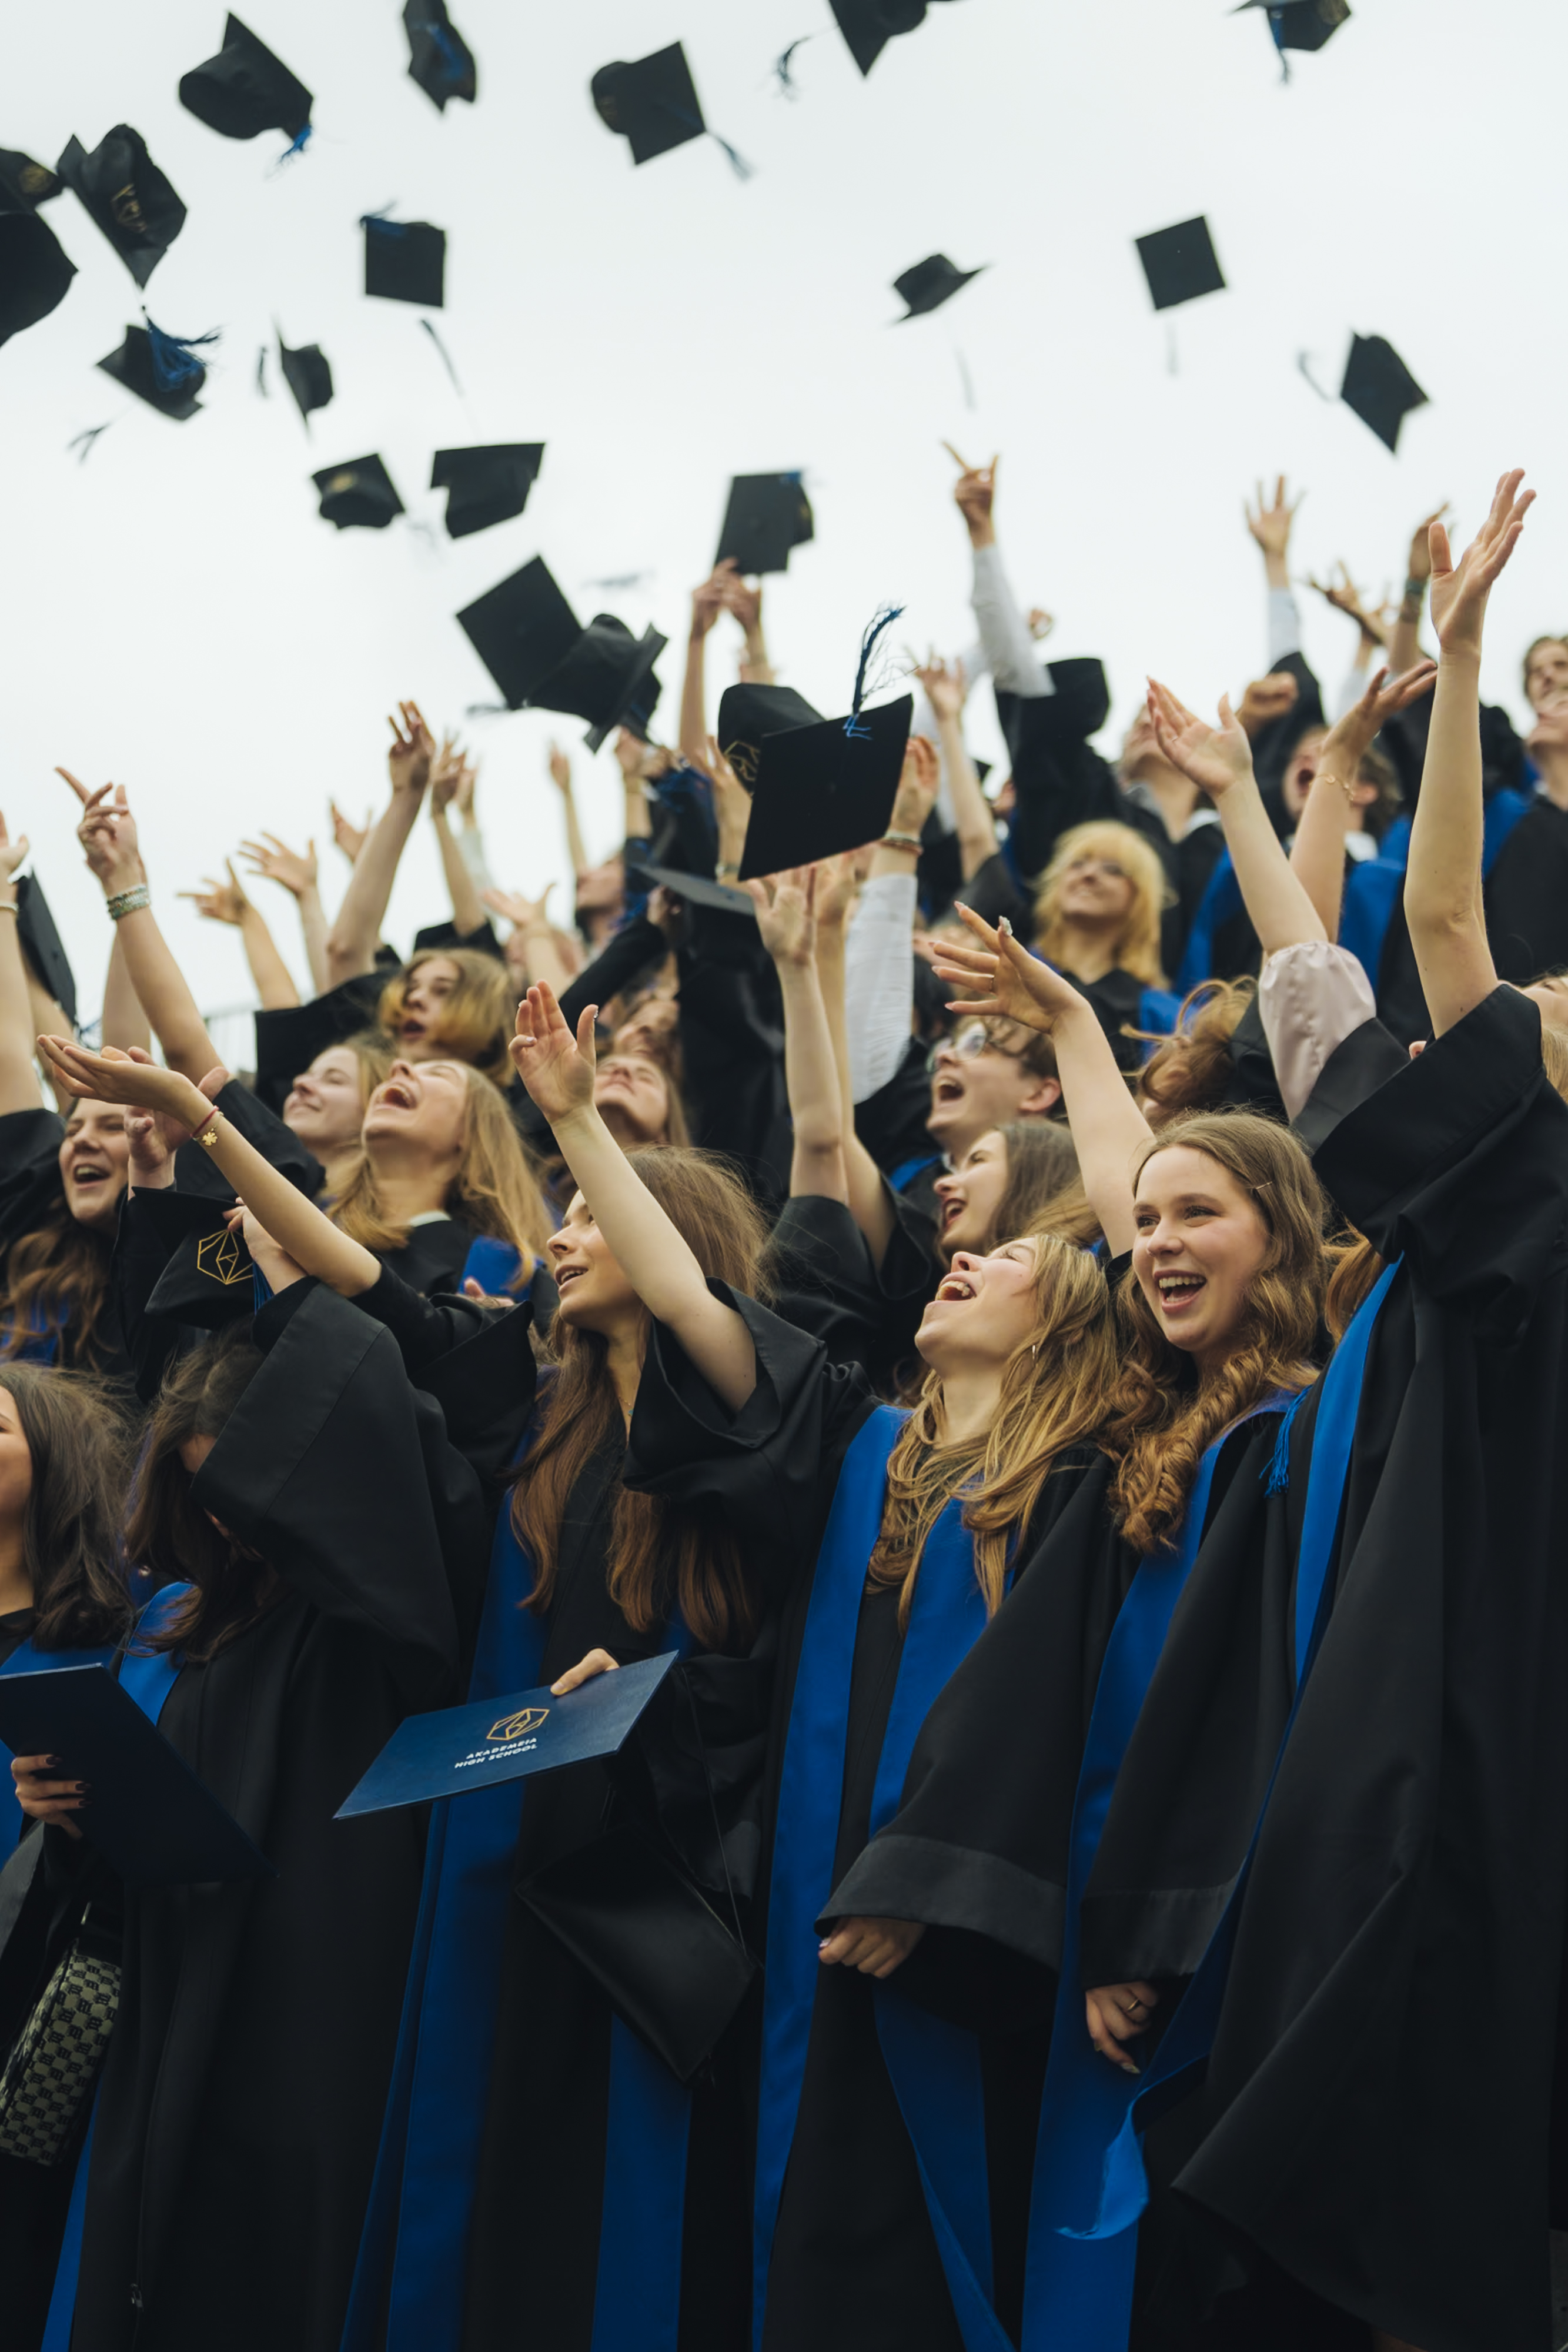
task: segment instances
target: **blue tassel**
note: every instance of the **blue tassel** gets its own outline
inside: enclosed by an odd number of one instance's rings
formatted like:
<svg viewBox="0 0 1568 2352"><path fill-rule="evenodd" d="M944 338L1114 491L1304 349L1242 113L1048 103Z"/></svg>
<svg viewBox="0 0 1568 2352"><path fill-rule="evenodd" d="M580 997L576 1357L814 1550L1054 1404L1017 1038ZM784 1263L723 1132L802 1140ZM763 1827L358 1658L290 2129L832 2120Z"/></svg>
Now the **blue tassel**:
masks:
<svg viewBox="0 0 1568 2352"><path fill-rule="evenodd" d="M462 388L452 361L440 337L428 317L422 317L420 323L435 348L444 366L455 389L462 397Z"/></svg>
<svg viewBox="0 0 1568 2352"><path fill-rule="evenodd" d="M1270 25L1281 62L1282 81L1288 85L1291 79L1290 65L1284 44L1283 11L1280 8L1270 7L1268 12Z"/></svg>
<svg viewBox="0 0 1568 2352"><path fill-rule="evenodd" d="M723 150L737 179L744 183L755 175L753 167L725 140L717 132L709 131L709 134Z"/></svg>
<svg viewBox="0 0 1568 2352"><path fill-rule="evenodd" d="M867 626L862 637L850 716L844 720L843 732L847 740L868 740L869 730L861 721L861 712L868 689L868 674L875 646L889 627L904 613L904 607L886 605L880 608Z"/></svg>
<svg viewBox="0 0 1568 2352"><path fill-rule="evenodd" d="M313 133L313 125L308 121L280 158L280 162L286 163L303 152Z"/></svg>
<svg viewBox="0 0 1568 2352"><path fill-rule="evenodd" d="M806 36L792 41L775 61L773 69L780 92L792 99L798 94L798 88L791 70L792 60L799 48L813 37Z"/></svg>
<svg viewBox="0 0 1568 2352"><path fill-rule="evenodd" d="M1268 1470L1266 1493L1270 1496L1287 1492L1290 1481L1290 1452L1291 1433L1294 1418L1309 1391L1302 1389L1293 1399L1281 1418L1274 1450Z"/></svg>
<svg viewBox="0 0 1568 2352"><path fill-rule="evenodd" d="M441 57L446 81L454 87L465 79L467 68L463 56L448 26L433 20L427 20L419 28L429 36Z"/></svg>
<svg viewBox="0 0 1568 2352"><path fill-rule="evenodd" d="M372 231L380 234L399 236L407 234L407 225L395 222L389 217L391 206L361 216L361 225L368 231Z"/></svg>
<svg viewBox="0 0 1568 2352"><path fill-rule="evenodd" d="M154 374L161 387L171 391L204 377L204 363L193 356L195 348L214 344L220 339L216 331L193 338L180 338L168 334L154 324L144 311L143 316L149 340Z"/></svg>

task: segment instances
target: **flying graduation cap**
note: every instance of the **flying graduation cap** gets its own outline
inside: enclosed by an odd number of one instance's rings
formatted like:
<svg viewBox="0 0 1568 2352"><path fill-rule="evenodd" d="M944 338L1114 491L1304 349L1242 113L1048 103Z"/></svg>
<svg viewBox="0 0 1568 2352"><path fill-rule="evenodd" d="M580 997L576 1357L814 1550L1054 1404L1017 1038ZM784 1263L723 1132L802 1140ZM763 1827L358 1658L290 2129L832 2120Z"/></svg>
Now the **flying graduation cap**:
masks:
<svg viewBox="0 0 1568 2352"><path fill-rule="evenodd" d="M61 1008L74 1027L76 1020L77 994L74 975L41 886L34 874L18 877L15 888L19 940L27 961L41 985Z"/></svg>
<svg viewBox="0 0 1568 2352"><path fill-rule="evenodd" d="M862 77L868 75L889 39L918 28L926 16L926 0L831 0L834 17Z"/></svg>
<svg viewBox="0 0 1568 2352"><path fill-rule="evenodd" d="M361 216L365 235L364 291L367 296L399 300L432 308L444 308L444 278L446 239L444 231L423 222L398 223L382 213Z"/></svg>
<svg viewBox="0 0 1568 2352"><path fill-rule="evenodd" d="M1134 240L1155 311L1165 310L1226 287L1205 216L1193 219Z"/></svg>
<svg viewBox="0 0 1568 2352"><path fill-rule="evenodd" d="M96 364L142 401L173 421L186 421L200 409L199 394L206 381L206 366L196 355L196 348L218 340L214 334L184 340L161 331L146 315L143 326L128 325L121 347Z"/></svg>
<svg viewBox="0 0 1568 2352"><path fill-rule="evenodd" d="M636 62L615 61L599 69L591 78L591 94L594 107L608 128L627 139L636 166L701 136L711 136L724 149L738 176L749 177L749 169L734 149L706 125L682 44L677 42Z"/></svg>
<svg viewBox="0 0 1568 2352"><path fill-rule="evenodd" d="M318 344L290 349L278 335L279 369L304 420L308 421L310 414L331 403L334 392L330 364Z"/></svg>
<svg viewBox="0 0 1568 2352"><path fill-rule="evenodd" d="M182 105L221 136L247 141L268 130L278 130L301 148L309 133L312 95L295 75L232 13L226 18L224 44L218 54L183 76L177 91Z"/></svg>
<svg viewBox="0 0 1568 2352"><path fill-rule="evenodd" d="M456 615L511 710L533 706L576 716L589 721L586 747L596 751L618 725L643 737L661 689L652 667L668 641L651 626L639 640L613 615L599 614L584 629L541 558L536 558Z"/></svg>
<svg viewBox="0 0 1568 2352"><path fill-rule="evenodd" d="M435 452L430 488L447 489L446 530L452 539L466 536L523 513L545 451L542 445L494 445Z"/></svg>
<svg viewBox="0 0 1568 2352"><path fill-rule="evenodd" d="M444 0L406 0L402 17L411 49L409 74L442 112L453 98L473 103L476 96L476 63L470 49L452 24Z"/></svg>
<svg viewBox="0 0 1568 2352"><path fill-rule="evenodd" d="M799 472L733 478L715 564L733 558L740 573L748 577L786 571L790 549L813 540L813 515Z"/></svg>
<svg viewBox="0 0 1568 2352"><path fill-rule="evenodd" d="M312 478L319 494L319 515L340 530L354 527L382 530L405 509L379 454L321 469Z"/></svg>
<svg viewBox="0 0 1568 2352"><path fill-rule="evenodd" d="M892 816L914 712L911 695L871 710L864 707L874 648L903 608L884 607L863 634L851 712L841 719L823 719L789 688L731 688L720 700L719 740L738 778L754 795L739 876L743 881L817 861L881 838Z"/></svg>
<svg viewBox="0 0 1568 2352"><path fill-rule="evenodd" d="M946 255L935 254L893 280L894 289L907 305L902 324L909 318L932 312L946 302L988 265L967 271L960 270Z"/></svg>
<svg viewBox="0 0 1568 2352"><path fill-rule="evenodd" d="M821 715L792 688L742 682L726 688L719 700L717 742L740 783L748 791L755 788L764 737L822 724Z"/></svg>
<svg viewBox="0 0 1568 2352"><path fill-rule="evenodd" d="M1231 13L1246 13L1257 9L1266 10L1272 37L1284 64L1284 51L1312 52L1320 49L1352 13L1348 0L1243 0Z"/></svg>
<svg viewBox="0 0 1568 2352"><path fill-rule="evenodd" d="M19 152L0 150L0 343L47 316L64 298L76 269L47 223L37 217L37 207L58 194L63 184L59 176Z"/></svg>
<svg viewBox="0 0 1568 2352"><path fill-rule="evenodd" d="M1383 337L1354 335L1342 384L1341 397L1392 453L1396 453L1403 416L1428 402L1428 395L1421 389L1391 345Z"/></svg>
<svg viewBox="0 0 1568 2352"><path fill-rule="evenodd" d="M142 136L127 124L116 125L90 153L74 135L58 159L57 169L125 263L139 285L144 288L158 263L178 236L186 219L186 208L163 173L152 163Z"/></svg>

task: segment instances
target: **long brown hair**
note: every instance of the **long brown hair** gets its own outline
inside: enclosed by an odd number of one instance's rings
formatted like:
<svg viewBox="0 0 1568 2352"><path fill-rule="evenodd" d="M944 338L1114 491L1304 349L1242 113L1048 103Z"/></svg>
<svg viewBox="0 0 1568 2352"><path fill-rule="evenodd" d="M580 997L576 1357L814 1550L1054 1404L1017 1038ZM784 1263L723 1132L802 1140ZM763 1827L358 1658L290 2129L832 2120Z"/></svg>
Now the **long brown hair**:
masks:
<svg viewBox="0 0 1568 2352"><path fill-rule="evenodd" d="M1104 1433L1107 1448L1122 1455L1113 1492L1122 1533L1135 1550L1147 1555L1175 1538L1203 1452L1224 1429L1275 1390L1298 1390L1315 1377L1310 1359L1323 1306L1331 1259L1322 1239L1326 1202L1306 1153L1290 1131L1252 1113L1203 1112L1176 1119L1153 1138L1138 1161L1134 1182L1153 1155L1178 1145L1198 1150L1227 1170L1252 1200L1269 1233L1265 1255L1249 1286L1246 1316L1232 1351L1218 1373L1195 1379L1194 1366L1160 1329L1135 1277L1129 1274L1118 1288L1115 1307L1124 1348Z"/></svg>
<svg viewBox="0 0 1568 2352"><path fill-rule="evenodd" d="M33 1230L17 1237L6 1255L0 1307L0 1360L13 1360L52 1339L61 1349L68 1343L72 1362L78 1369L100 1370L106 1358L102 1324L107 1305L113 1236L76 1221L62 1198Z"/></svg>
<svg viewBox="0 0 1568 2352"><path fill-rule="evenodd" d="M31 1458L32 1482L23 1524L23 1566L33 1588L35 1621L30 1639L40 1651L118 1645L129 1631L134 1612L120 1560L120 1532L131 1461L129 1422L122 1402L111 1385L87 1374L25 1364L0 1365L0 1386L12 1397Z"/></svg>
<svg viewBox="0 0 1568 2352"><path fill-rule="evenodd" d="M444 1203L451 1214L465 1221L478 1234L510 1243L524 1259L541 1254L553 1225L528 1155L500 1091L476 1068L467 1064L462 1157ZM411 1229L392 1220L382 1207L371 1160L362 1151L329 1213L335 1223L367 1248L382 1254L403 1247Z"/></svg>
<svg viewBox="0 0 1568 2352"><path fill-rule="evenodd" d="M1007 1181L992 1222L993 1247L1033 1230L1039 1219L1080 1179L1077 1153L1067 1124L1044 1118L1009 1122L998 1129L1007 1152Z"/></svg>
<svg viewBox="0 0 1568 2352"><path fill-rule="evenodd" d="M617 1484L608 1568L610 1595L632 1628L644 1633L662 1621L675 1602L694 1637L706 1648L746 1642L755 1629L758 1602L737 1541L716 1509L689 1505L675 1506ZM551 1334L559 1365L544 1402L539 1424L512 1494L513 1526L536 1570L527 1606L542 1612L554 1596L562 1519L574 1487L594 1453L622 1434L622 1414L608 1370L608 1344L600 1334L572 1328L557 1317ZM767 1296L763 1265L768 1229L738 1176L715 1154L670 1147L651 1147L627 1154L629 1164L691 1247L705 1276L754 1297Z"/></svg>
<svg viewBox="0 0 1568 2352"><path fill-rule="evenodd" d="M149 1651L181 1651L202 1664L265 1613L280 1589L274 1570L217 1527L191 1499L192 1476L180 1458L180 1447L194 1437L219 1437L263 1360L244 1325L228 1327L176 1360L166 1374L148 1426L124 1538L128 1557L163 1581L189 1581L193 1587L167 1622L145 1641Z"/></svg>
<svg viewBox="0 0 1568 2352"><path fill-rule="evenodd" d="M976 1569L989 1616L1003 1598L1010 1536L1026 1527L1058 1456L1098 1429L1115 1370L1107 1287L1100 1265L1088 1253L1053 1236L1032 1235L1039 1319L1030 1341L1021 1344L1004 1369L998 1408L983 1437L965 1445L940 1445L943 1387L940 1373L929 1371L890 1456L883 1525L867 1570L871 1581L900 1587L899 1622L906 1627L924 1546L946 1507L958 1492L965 1494L964 1525L976 1536Z"/></svg>
<svg viewBox="0 0 1568 2352"><path fill-rule="evenodd" d="M1150 1124L1161 1128L1180 1113L1218 1108L1236 1074L1229 1043L1256 994L1256 983L1250 977L1229 982L1208 980L1202 982L1183 1000L1173 1034L1156 1038L1149 1033L1134 1032L1155 1047L1137 1076L1137 1090Z"/></svg>
<svg viewBox="0 0 1568 2352"><path fill-rule="evenodd" d="M408 987L423 964L440 960L454 965L459 975L456 984L437 1008L431 1040L453 1058L471 1064L497 1085L506 1086L511 1068L507 1048L516 1010L517 992L504 963L491 955L473 950L442 948L418 954L388 982L380 998L377 1015L380 1025L392 1036L394 1053L397 1025L405 1010Z"/></svg>
<svg viewBox="0 0 1568 2352"><path fill-rule="evenodd" d="M1153 988L1166 985L1160 957L1162 911L1171 894L1168 878L1156 851L1140 832L1114 820L1092 820L1069 828L1059 839L1051 860L1037 884L1034 906L1035 948L1049 962L1061 963L1066 933L1057 904L1069 866L1087 854L1113 859L1123 868L1133 887L1133 900L1113 948L1113 964Z"/></svg>

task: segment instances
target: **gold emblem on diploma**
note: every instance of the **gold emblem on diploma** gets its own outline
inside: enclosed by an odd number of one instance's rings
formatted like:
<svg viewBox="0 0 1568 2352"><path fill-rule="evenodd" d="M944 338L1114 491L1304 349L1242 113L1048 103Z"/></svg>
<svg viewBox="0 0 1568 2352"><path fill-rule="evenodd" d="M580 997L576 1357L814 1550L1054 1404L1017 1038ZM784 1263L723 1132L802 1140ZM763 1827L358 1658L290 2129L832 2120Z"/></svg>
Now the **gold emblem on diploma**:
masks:
<svg viewBox="0 0 1568 2352"><path fill-rule="evenodd" d="M538 1707L528 1707L497 1722L486 1736L492 1742L508 1742L521 1738L537 1729L547 1719L549 1710Z"/></svg>

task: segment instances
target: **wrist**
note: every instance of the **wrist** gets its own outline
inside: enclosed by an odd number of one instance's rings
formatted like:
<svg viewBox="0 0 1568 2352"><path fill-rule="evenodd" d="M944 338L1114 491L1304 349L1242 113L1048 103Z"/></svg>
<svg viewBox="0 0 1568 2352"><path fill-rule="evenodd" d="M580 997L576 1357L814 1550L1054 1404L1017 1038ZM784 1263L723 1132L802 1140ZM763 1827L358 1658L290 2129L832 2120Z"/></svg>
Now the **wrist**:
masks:
<svg viewBox="0 0 1568 2352"><path fill-rule="evenodd" d="M1267 584L1270 590L1290 590L1291 584L1288 565L1285 556L1281 553L1265 552L1265 567Z"/></svg>
<svg viewBox="0 0 1568 2352"><path fill-rule="evenodd" d="M968 530L971 546L977 551L993 547L996 543L996 534L993 523L987 518L978 520L968 520Z"/></svg>

